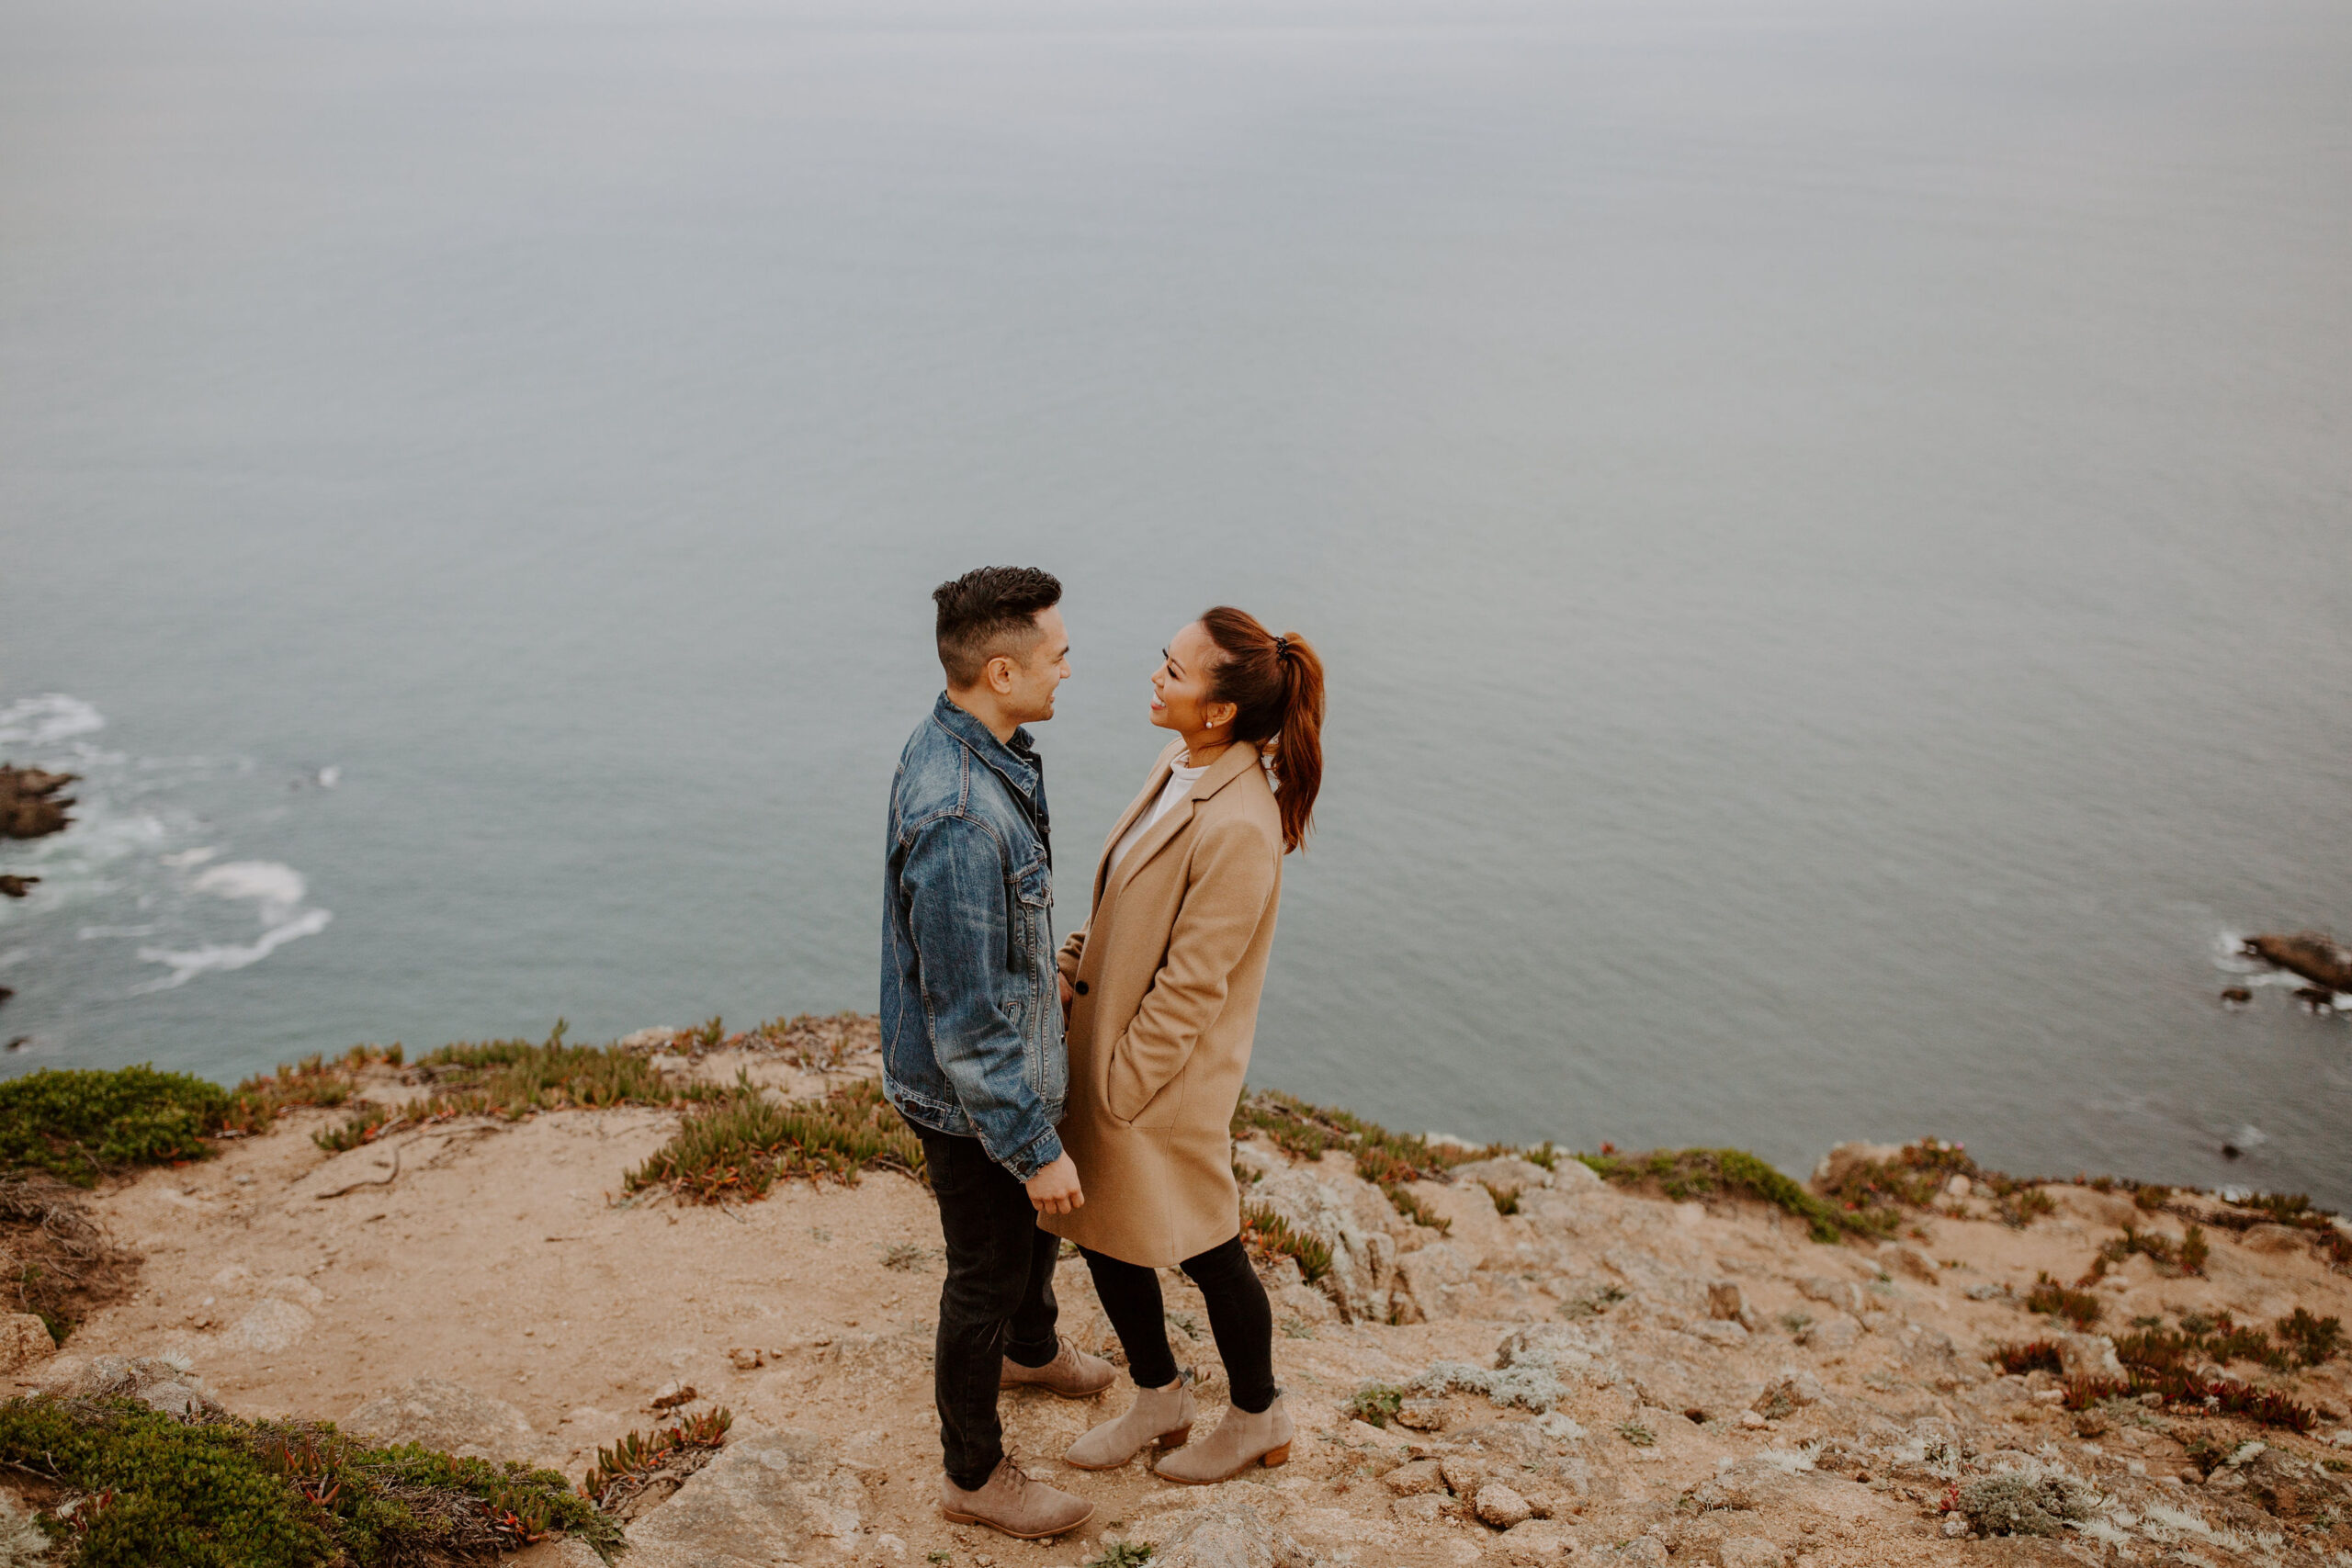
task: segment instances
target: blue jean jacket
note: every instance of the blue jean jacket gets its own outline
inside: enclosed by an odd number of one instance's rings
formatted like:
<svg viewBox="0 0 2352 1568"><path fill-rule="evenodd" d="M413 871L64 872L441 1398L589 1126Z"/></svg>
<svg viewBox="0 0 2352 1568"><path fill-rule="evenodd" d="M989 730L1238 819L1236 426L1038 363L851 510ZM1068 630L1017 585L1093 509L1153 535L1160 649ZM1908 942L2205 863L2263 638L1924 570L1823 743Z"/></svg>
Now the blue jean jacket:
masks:
<svg viewBox="0 0 2352 1568"><path fill-rule="evenodd" d="M1049 829L1041 763L1026 730L1016 730L1009 746L943 694L907 742L893 782L889 810L880 1005L885 1093L909 1121L942 1133L977 1137L989 1157L1023 1182L1063 1153L1055 1124L1062 1116L1069 1075L1053 959Z"/></svg>

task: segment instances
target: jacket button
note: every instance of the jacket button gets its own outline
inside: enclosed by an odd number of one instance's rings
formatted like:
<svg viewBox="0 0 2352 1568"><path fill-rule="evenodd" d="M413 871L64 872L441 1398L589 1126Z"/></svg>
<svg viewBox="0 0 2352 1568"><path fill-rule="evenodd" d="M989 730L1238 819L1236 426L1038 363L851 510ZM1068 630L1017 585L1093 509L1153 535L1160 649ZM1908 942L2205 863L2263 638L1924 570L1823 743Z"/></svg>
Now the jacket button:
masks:
<svg viewBox="0 0 2352 1568"><path fill-rule="evenodd" d="M1089 987L1087 982L1081 979L1073 983L1073 993L1081 996L1088 994Z"/></svg>

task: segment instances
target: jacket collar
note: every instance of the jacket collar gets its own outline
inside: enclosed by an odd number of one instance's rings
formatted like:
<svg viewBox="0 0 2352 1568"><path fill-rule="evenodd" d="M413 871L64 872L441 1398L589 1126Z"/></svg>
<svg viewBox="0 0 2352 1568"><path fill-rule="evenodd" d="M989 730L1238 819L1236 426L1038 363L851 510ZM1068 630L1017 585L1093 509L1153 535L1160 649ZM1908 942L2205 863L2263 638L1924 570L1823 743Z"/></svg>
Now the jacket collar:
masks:
<svg viewBox="0 0 2352 1568"><path fill-rule="evenodd" d="M1121 886L1190 821L1196 805L1209 799L1259 763L1259 750L1250 742L1235 742L1220 754L1183 799L1172 807L1113 869L1108 864L1109 854L1142 812L1148 810L1165 787L1182 743L1174 742L1163 751L1142 795L1114 828L1097 874L1095 905L1098 908L1117 887Z"/></svg>
<svg viewBox="0 0 2352 1568"><path fill-rule="evenodd" d="M956 705L944 691L935 701L933 720L1005 780L1032 814L1043 816L1042 758L1035 750L1034 739L1025 727L1016 728L1009 742L1000 741L976 716Z"/></svg>

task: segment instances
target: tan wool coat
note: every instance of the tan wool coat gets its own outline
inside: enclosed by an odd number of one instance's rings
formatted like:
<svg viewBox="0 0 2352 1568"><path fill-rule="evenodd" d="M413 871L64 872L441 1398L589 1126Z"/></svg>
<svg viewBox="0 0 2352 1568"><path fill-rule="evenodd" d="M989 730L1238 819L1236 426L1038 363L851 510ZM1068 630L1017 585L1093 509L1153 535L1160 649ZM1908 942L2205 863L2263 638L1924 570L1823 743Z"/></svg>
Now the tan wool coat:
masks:
<svg viewBox="0 0 2352 1568"><path fill-rule="evenodd" d="M1110 851L1166 788L1181 740L1163 751L1148 781L1112 829L1097 864L1089 920L1061 946L1058 969L1076 989L1069 1030L1069 1096L1059 1135L1078 1171L1086 1201L1074 1213L1040 1216L1044 1228L1095 1251L1140 1266L1170 1267L1239 1234L1239 1198L1233 1174L1229 1127L1248 1069L1279 899L1283 841L1272 791L1254 746L1235 743L1111 871Z"/></svg>

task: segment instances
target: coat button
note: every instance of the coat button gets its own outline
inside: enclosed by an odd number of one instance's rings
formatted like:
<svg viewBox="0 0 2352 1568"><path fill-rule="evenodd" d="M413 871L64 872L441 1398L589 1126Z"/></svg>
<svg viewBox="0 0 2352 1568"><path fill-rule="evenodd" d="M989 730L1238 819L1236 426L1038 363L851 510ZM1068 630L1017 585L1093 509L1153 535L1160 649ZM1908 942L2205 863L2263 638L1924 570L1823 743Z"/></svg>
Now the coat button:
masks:
<svg viewBox="0 0 2352 1568"><path fill-rule="evenodd" d="M1074 982L1073 988L1074 993L1080 996L1086 995L1090 989L1087 982L1081 979Z"/></svg>

